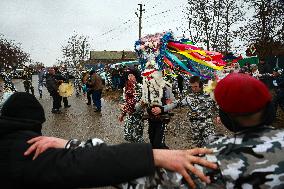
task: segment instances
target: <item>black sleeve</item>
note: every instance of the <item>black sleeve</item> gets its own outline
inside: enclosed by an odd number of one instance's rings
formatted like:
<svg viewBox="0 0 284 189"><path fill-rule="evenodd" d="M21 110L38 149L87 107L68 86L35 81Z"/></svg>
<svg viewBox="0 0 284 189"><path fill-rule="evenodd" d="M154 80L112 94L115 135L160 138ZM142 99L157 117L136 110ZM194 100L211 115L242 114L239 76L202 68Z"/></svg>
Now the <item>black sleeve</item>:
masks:
<svg viewBox="0 0 284 189"><path fill-rule="evenodd" d="M65 82L67 79L61 75L60 74L56 74L55 77L56 80L63 80Z"/></svg>
<svg viewBox="0 0 284 189"><path fill-rule="evenodd" d="M283 77L278 79L277 82L279 88L284 88L284 75Z"/></svg>
<svg viewBox="0 0 284 189"><path fill-rule="evenodd" d="M121 183L140 177L154 174L154 163L152 149L150 144L124 144L109 146L103 144L89 148L78 148L73 150L69 149L51 149L45 152L35 160L31 162L25 170L25 182L32 182L42 187L57 188L63 188L70 187L68 188L81 187L94 187L112 185Z"/></svg>
<svg viewBox="0 0 284 189"><path fill-rule="evenodd" d="M272 69L270 64L266 63L265 66L265 72L268 73L272 73Z"/></svg>

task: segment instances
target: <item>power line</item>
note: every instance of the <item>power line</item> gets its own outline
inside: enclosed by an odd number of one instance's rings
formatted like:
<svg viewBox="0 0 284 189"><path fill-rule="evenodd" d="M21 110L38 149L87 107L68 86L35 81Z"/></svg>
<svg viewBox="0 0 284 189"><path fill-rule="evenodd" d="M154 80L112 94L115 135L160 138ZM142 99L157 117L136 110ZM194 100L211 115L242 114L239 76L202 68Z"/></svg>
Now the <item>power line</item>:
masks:
<svg viewBox="0 0 284 189"><path fill-rule="evenodd" d="M108 34L113 32L118 29L122 26L131 22L131 20L133 24L133 20L129 19L128 20L124 22L118 26L114 27L98 36L104 36ZM150 18L151 17L152 17L164 14L170 12L174 9L179 7L183 7L185 5L179 5L177 6L176 6L170 9L157 13L147 16L146 16L144 20L146 20ZM152 6L152 9L156 8L159 4L158 2L156 5ZM141 17L141 26L138 27L142 29L142 14ZM148 12L144 9L141 10L145 12L144 13ZM142 8L141 3L140 8L140 9ZM146 22L148 22L147 20Z"/></svg>
<svg viewBox="0 0 284 189"><path fill-rule="evenodd" d="M101 36L103 36L114 31L115 30L119 29L120 27L131 22L132 21L133 23L133 20L130 19L126 21L121 24L120 25L113 28L107 31L100 35Z"/></svg>
<svg viewBox="0 0 284 189"><path fill-rule="evenodd" d="M149 18L160 15L170 12L171 12L176 8L182 7L185 5L180 5L173 7L173 8L162 11L151 15L145 17L145 21L146 20Z"/></svg>
<svg viewBox="0 0 284 189"><path fill-rule="evenodd" d="M125 29L127 30L131 27L124 27L127 25L132 24L129 26L133 26L131 25L138 22L137 21L132 19L129 19L117 26L112 28L98 36L100 36L100 37L109 35L110 34L117 33L115 36L115 37L120 35L122 33L119 31L125 31ZM144 20L148 23L153 20L149 20L149 18L155 17L161 15L167 14L171 12L173 12L173 10L179 7L183 7L185 5L179 5L169 9L165 10L151 15L147 16L143 19ZM138 4L140 8L141 9L138 9L140 14L138 15L137 11L136 14L138 16L139 20L139 37L141 37L142 30L142 12L149 12L144 10L146 9L142 9L143 5L142 4ZM152 6L152 8L146 10L151 10L155 8L160 4L158 3L156 5ZM160 24L166 22L156 22L158 23L150 24L153 25ZM146 26L150 25L149 23L148 25L147 23ZM177 21L179 20L175 20L173 21ZM112 39L114 38L113 36ZM141 10L141 14L140 12ZM167 22L169 21L165 21Z"/></svg>

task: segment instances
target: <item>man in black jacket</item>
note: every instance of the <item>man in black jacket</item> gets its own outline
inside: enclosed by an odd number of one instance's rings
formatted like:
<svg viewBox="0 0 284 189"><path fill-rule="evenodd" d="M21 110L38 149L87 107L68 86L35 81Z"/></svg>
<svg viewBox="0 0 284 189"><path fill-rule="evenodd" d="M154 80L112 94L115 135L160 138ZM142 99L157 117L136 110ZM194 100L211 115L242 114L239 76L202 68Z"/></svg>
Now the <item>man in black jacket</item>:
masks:
<svg viewBox="0 0 284 189"><path fill-rule="evenodd" d="M24 152L31 146L26 142L33 138L41 136L41 131L42 125L45 121L44 109L34 96L30 94L18 92L9 97L2 107L0 119L0 165L1 187L6 188L76 188L104 186L108 185L117 184L139 177L153 174L155 170L155 166L163 167L181 173L190 184L194 185L187 171L190 171L200 177L204 181L211 182L191 164L196 163L216 169L216 165L193 155L212 153L209 149L179 150L152 150L151 145L147 144L124 144L108 146L106 145L99 145L88 148L64 149L49 149L42 153L34 161L32 155L24 156Z"/></svg>
<svg viewBox="0 0 284 189"><path fill-rule="evenodd" d="M261 74L260 81L262 81L267 87L271 89L272 87L272 69L269 63L265 62L265 60L264 59L260 59L258 66L259 74Z"/></svg>
<svg viewBox="0 0 284 189"><path fill-rule="evenodd" d="M56 78L55 71L53 68L50 68L46 76L46 85L47 89L50 94L50 95L53 99L53 102L52 113L60 113L59 107L60 109L61 101L62 97L60 96L58 92L58 88L60 80L56 80L59 78Z"/></svg>
<svg viewBox="0 0 284 189"><path fill-rule="evenodd" d="M61 105L62 98L59 94L58 89L59 85L67 79L60 74L55 72L57 71L53 68L51 68L48 70L48 74L46 76L46 86L48 91L52 97L53 99L53 107L51 112L56 114L61 113L59 109L60 109ZM67 97L64 97L63 100L64 106L65 108L69 108Z"/></svg>

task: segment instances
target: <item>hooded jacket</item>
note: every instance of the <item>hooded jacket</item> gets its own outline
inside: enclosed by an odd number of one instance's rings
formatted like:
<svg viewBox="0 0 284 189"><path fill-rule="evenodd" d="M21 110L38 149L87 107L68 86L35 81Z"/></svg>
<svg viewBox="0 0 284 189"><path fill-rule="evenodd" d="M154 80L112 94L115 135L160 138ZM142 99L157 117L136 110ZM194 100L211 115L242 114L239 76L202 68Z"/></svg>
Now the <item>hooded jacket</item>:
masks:
<svg viewBox="0 0 284 189"><path fill-rule="evenodd" d="M38 158L32 161L32 156L25 156L23 155L29 146L26 142L30 139L41 135L41 130L42 124L45 120L44 111L42 107L35 97L30 94L18 92L10 96L4 104L1 111L0 122L0 165L1 187L6 188L62 188L95 187L116 184L129 180L154 173L154 167L152 150L149 144L123 144L110 146L102 145L96 146L89 148L65 149L49 149L41 154Z"/></svg>

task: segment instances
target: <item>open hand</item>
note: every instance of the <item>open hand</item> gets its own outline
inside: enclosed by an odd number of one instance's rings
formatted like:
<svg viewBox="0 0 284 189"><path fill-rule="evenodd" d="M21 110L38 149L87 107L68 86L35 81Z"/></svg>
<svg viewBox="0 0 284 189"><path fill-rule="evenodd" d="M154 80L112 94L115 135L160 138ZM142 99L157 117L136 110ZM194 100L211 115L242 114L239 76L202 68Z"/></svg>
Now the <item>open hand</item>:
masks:
<svg viewBox="0 0 284 189"><path fill-rule="evenodd" d="M68 141L66 140L54 137L40 136L38 137L36 137L26 142L29 144L31 144L31 146L25 151L24 155L27 156L35 152L33 158L33 160L37 158L39 154L43 153L45 151L50 148L64 148Z"/></svg>
<svg viewBox="0 0 284 189"><path fill-rule="evenodd" d="M212 169L216 169L217 165L202 158L197 156L198 155L204 154L208 154L212 153L212 150L204 148L194 148L196 149L186 150L171 150L153 149L153 151L155 166L163 168L180 173L188 183L190 187L195 188L195 184L192 179L189 175L188 173L189 171L197 176L203 181L207 183L211 183L209 177L206 177L203 172L202 172L194 166L194 164L198 164Z"/></svg>

